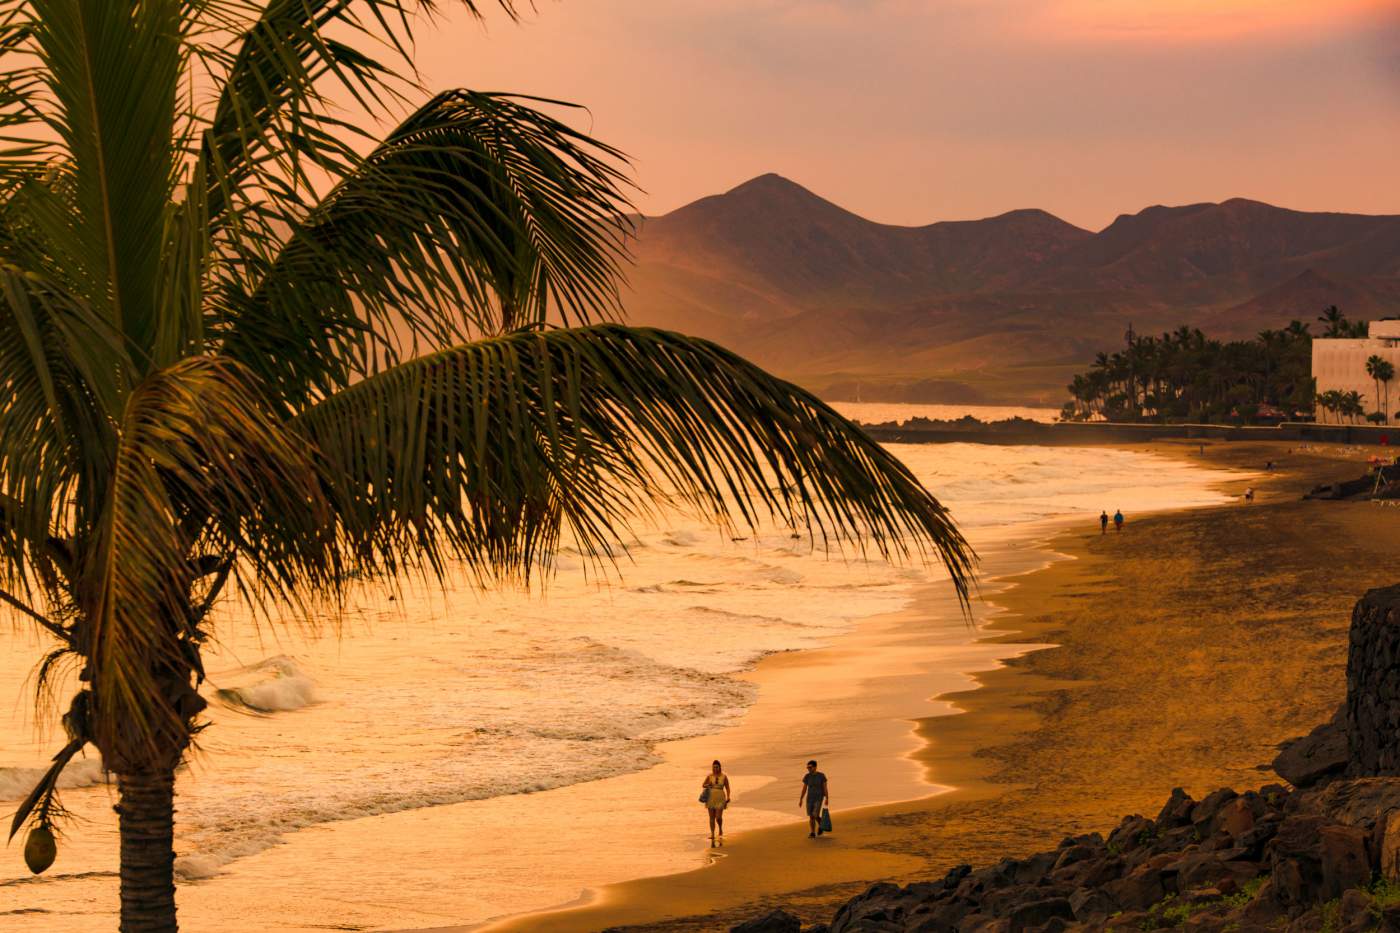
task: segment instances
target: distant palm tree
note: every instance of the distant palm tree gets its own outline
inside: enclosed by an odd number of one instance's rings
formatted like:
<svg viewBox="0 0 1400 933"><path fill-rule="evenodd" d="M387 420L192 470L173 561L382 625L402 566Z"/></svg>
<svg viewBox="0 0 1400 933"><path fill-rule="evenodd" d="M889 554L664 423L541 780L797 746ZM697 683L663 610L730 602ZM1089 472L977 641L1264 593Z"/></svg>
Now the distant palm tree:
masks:
<svg viewBox="0 0 1400 933"><path fill-rule="evenodd" d="M1345 336L1349 324L1337 305L1331 305L1324 309L1317 319L1321 323L1325 325L1323 338L1334 338Z"/></svg>
<svg viewBox="0 0 1400 933"><path fill-rule="evenodd" d="M1367 360L1365 366L1367 374L1372 377L1375 382L1377 391L1377 401L1382 403L1382 411L1387 419L1389 415L1388 397L1389 383L1395 377L1395 367L1390 361L1378 355L1372 355Z"/></svg>
<svg viewBox="0 0 1400 933"><path fill-rule="evenodd" d="M326 104L332 91L379 115L413 89L394 69L410 47L415 0L15 0L0 17L0 119L6 139L0 186L0 599L56 639L40 670L41 684L70 662L81 684L63 720L70 740L16 814L11 833L30 826L24 855L35 872L52 863L57 780L65 764L91 744L117 779L122 931L174 931L173 802L175 775L204 709L202 656L212 609L228 581L268 619L309 618L359 576L418 570L441 576L456 559L481 581L532 579L565 533L606 562L635 518L665 501L720 523L755 524L771 515L827 544L855 539L885 554L937 553L965 599L973 555L943 508L894 457L811 395L707 341L602 322L617 307L616 268L628 215L619 155L517 98L459 90L435 95L377 143Z"/></svg>
<svg viewBox="0 0 1400 933"><path fill-rule="evenodd" d="M1359 391L1352 390L1341 395L1340 406L1340 413L1350 418L1352 423L1356 423L1358 419L1364 415L1365 411L1362 397Z"/></svg>

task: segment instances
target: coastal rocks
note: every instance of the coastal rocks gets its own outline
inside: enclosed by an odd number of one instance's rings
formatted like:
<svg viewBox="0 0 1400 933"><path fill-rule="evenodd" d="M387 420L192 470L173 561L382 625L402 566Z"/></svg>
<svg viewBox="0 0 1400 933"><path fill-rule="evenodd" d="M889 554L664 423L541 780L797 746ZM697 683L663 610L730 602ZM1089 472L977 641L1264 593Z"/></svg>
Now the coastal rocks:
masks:
<svg viewBox="0 0 1400 933"><path fill-rule="evenodd" d="M1179 929L1196 933L1333 930L1337 933L1400 929L1400 908L1386 879L1400 883L1400 778L1336 779L1302 792L1275 785L1241 793L1223 788L1198 801L1177 788L1154 819L1128 815L1106 838L1096 833L1065 838L1056 849L975 869L963 864L936 880L906 885L878 884L844 904L825 931L830 933L1052 933L1083 931ZM744 931L794 930L785 914L783 926L736 926Z"/></svg>
<svg viewBox="0 0 1400 933"><path fill-rule="evenodd" d="M1306 736L1295 738L1282 743L1272 765L1275 772L1297 788L1307 788L1346 771L1350 760L1346 722L1347 706L1343 703L1330 721L1319 726Z"/></svg>
<svg viewBox="0 0 1400 933"><path fill-rule="evenodd" d="M1400 585L1369 590L1354 607L1349 634L1346 713L1349 764L1347 774L1352 777L1400 775Z"/></svg>

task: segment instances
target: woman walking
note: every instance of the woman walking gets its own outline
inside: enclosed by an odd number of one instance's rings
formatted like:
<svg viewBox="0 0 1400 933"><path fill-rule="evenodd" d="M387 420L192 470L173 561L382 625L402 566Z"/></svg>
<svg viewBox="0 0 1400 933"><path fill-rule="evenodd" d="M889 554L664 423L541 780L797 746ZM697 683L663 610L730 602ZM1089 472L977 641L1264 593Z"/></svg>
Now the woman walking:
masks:
<svg viewBox="0 0 1400 933"><path fill-rule="evenodd" d="M731 794L729 778L723 772L721 762L715 759L712 764L712 771L703 781L701 798L708 810L712 846L716 844L716 828L721 845L723 838L723 813L728 804Z"/></svg>

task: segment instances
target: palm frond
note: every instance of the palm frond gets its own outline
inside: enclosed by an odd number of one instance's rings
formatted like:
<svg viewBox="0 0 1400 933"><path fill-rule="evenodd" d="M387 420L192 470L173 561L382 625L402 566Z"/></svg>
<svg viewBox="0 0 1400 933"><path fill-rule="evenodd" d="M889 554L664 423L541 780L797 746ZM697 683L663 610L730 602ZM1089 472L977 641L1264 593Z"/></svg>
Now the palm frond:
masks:
<svg viewBox="0 0 1400 933"><path fill-rule="evenodd" d="M18 584L27 590L32 575L53 581L57 569L66 577L70 568L54 566L63 556L50 544L65 523L77 522L73 491L81 481L100 491L106 481L115 436L109 413L119 409L122 372L130 373L121 340L88 305L34 274L23 271L0 258L0 492L6 499L0 528L0 582Z"/></svg>
<svg viewBox="0 0 1400 933"><path fill-rule="evenodd" d="M334 520L322 494L321 476L294 437L272 418L249 375L227 357L192 357L147 377L128 398L107 497L83 571L79 602L88 608L78 650L89 660L94 693L103 699L95 721L100 748L135 748L161 734L183 735L183 718L190 714L180 704L197 639L191 614L193 587L201 565L190 558L201 552L240 557L254 596L294 600L303 593L334 589L338 578Z"/></svg>
<svg viewBox="0 0 1400 933"><path fill-rule="evenodd" d="M357 561L379 572L395 572L411 555L440 568L450 556L464 560L483 577L527 578L566 526L594 555L614 554L631 521L668 499L711 521L752 526L771 518L801 529L827 548L851 542L892 557L935 552L947 568L959 595L965 600L974 557L945 510L898 460L808 392L768 374L715 344L659 330L606 325L512 334L443 351L390 369L319 403L293 419L292 428L313 445L332 480L337 511Z"/></svg>
<svg viewBox="0 0 1400 933"><path fill-rule="evenodd" d="M181 0L152 0L135 5L104 0L28 0L34 14L30 32L52 108L48 123L58 136L66 158L54 168L71 176L74 212L67 233L89 288L82 296L140 351L137 362L146 366L163 322L154 305L163 254L166 217L175 183L176 169L171 142L175 125L176 99L183 63L178 34Z"/></svg>
<svg viewBox="0 0 1400 933"><path fill-rule="evenodd" d="M381 363L395 363L421 344L434 350L484 334L542 322L551 305L563 319L605 317L616 307L618 266L629 224L620 153L594 141L544 113L506 96L457 91L438 95L394 131L291 235L285 247L249 295L238 282L226 283L222 304L226 312L224 349L292 400L304 395L309 377L315 389L328 394Z"/></svg>
<svg viewBox="0 0 1400 933"><path fill-rule="evenodd" d="M207 186L210 221L216 240L225 227L239 225L243 206L270 197L277 217L287 221L314 185L309 168L338 177L348 173L357 161L355 146L368 140L360 124L335 117L329 96L339 91L372 117L381 116L411 79L414 21L442 6L434 0L275 0L255 5L243 0L188 0L184 26L194 60L202 62L220 91L199 147L200 174ZM480 7L476 0L457 0L457 4L479 17ZM508 16L515 16L512 0L497 0Z"/></svg>

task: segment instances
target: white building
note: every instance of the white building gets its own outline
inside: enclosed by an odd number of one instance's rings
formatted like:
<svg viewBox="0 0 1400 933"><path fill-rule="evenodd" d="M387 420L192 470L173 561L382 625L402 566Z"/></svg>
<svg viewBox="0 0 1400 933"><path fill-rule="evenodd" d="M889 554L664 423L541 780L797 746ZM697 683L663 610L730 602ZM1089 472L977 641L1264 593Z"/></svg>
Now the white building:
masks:
<svg viewBox="0 0 1400 933"><path fill-rule="evenodd" d="M1388 360L1396 368L1396 377L1390 384L1390 412L1400 411L1400 320L1389 319L1370 322L1368 338L1315 338L1312 344L1312 374L1316 382L1316 392L1320 394L1332 390L1360 392L1366 413L1381 411L1385 390L1382 386L1382 399L1377 398L1376 383L1366 372L1366 361L1373 355Z"/></svg>

